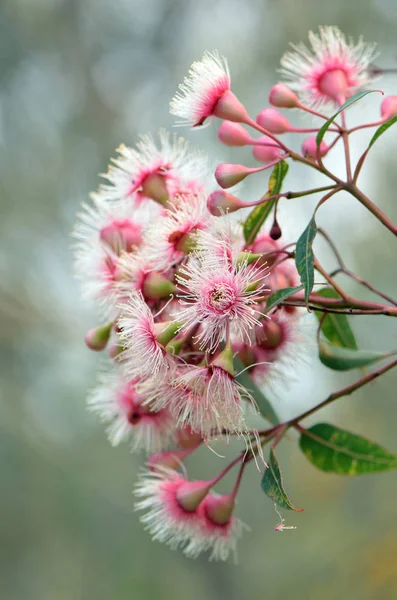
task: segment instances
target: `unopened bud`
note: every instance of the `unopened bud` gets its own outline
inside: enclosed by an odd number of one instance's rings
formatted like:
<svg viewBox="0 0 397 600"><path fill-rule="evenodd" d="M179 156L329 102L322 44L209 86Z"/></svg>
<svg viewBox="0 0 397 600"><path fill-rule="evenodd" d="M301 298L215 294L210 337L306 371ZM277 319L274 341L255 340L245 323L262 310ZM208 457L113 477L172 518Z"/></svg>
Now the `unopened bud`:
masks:
<svg viewBox="0 0 397 600"><path fill-rule="evenodd" d="M250 143L251 139L249 135L245 129L238 123L233 122L229 121L224 121L221 125L218 131L218 139L224 144L228 146L244 146Z"/></svg>
<svg viewBox="0 0 397 600"><path fill-rule="evenodd" d="M226 372L233 377L235 376L233 361L233 352L232 347L229 342L225 347L210 363L212 367L217 367L221 369Z"/></svg>
<svg viewBox="0 0 397 600"><path fill-rule="evenodd" d="M148 458L147 464L150 470L154 471L160 467L164 467L176 470L178 469L183 461L190 452L185 450L180 451L176 450L177 451L162 451L155 453Z"/></svg>
<svg viewBox="0 0 397 600"><path fill-rule="evenodd" d="M255 159L260 162L266 164L273 161L281 155L281 149L279 145L273 140L267 136L263 136L258 139L256 144L253 148L252 152Z"/></svg>
<svg viewBox="0 0 397 600"><path fill-rule="evenodd" d="M388 120L396 116L397 116L397 96L388 96L382 101L381 108L381 115L384 120Z"/></svg>
<svg viewBox="0 0 397 600"><path fill-rule="evenodd" d="M163 175L156 173L151 173L144 179L141 192L145 196L152 199L162 205L166 204L169 198L169 195L165 178Z"/></svg>
<svg viewBox="0 0 397 600"><path fill-rule="evenodd" d="M302 152L303 156L311 158L316 159L317 155L318 148L315 136L310 136L303 141L302 148ZM319 147L320 156L322 157L325 156L328 151L328 146L324 140L322 140Z"/></svg>
<svg viewBox="0 0 397 600"><path fill-rule="evenodd" d="M152 271L146 275L143 283L142 290L145 299L154 300L167 297L175 291L175 285L164 275L155 271Z"/></svg>
<svg viewBox="0 0 397 600"><path fill-rule="evenodd" d="M110 343L108 347L108 353L110 357L110 358L114 360L119 358L120 354L123 352L124 348L123 346L115 342L114 343Z"/></svg>
<svg viewBox="0 0 397 600"><path fill-rule="evenodd" d="M215 177L218 184L224 189L229 188L244 180L246 177L252 173L252 169L240 164L231 164L226 163L218 165L215 172Z"/></svg>
<svg viewBox="0 0 397 600"><path fill-rule="evenodd" d="M92 350L97 351L102 351L106 346L109 340L112 329L114 324L112 322L105 325L100 326L96 328L91 329L86 333L85 338L85 342L88 347Z"/></svg>
<svg viewBox="0 0 397 600"><path fill-rule="evenodd" d="M256 337L258 342L261 347L268 350L272 350L278 347L283 341L284 335L282 327L278 324L276 320L272 319L267 319L262 321L262 327L257 329L257 333Z"/></svg>
<svg viewBox="0 0 397 600"><path fill-rule="evenodd" d="M221 216L227 213L231 213L245 207L245 203L235 196L228 193L223 190L217 190L211 194L208 198L207 203L207 207L210 213L215 216Z"/></svg>
<svg viewBox="0 0 397 600"><path fill-rule="evenodd" d="M271 228L269 234L272 240L277 240L282 236L282 232L280 227L276 218L275 217Z"/></svg>
<svg viewBox="0 0 397 600"><path fill-rule="evenodd" d="M194 512L199 506L210 490L211 482L207 481L196 481L192 482L186 481L179 486L176 492L176 499L181 508L188 512Z"/></svg>
<svg viewBox="0 0 397 600"><path fill-rule="evenodd" d="M299 106L299 100L297 96L289 87L282 83L278 83L271 88L269 95L269 102L270 104L279 108L294 108Z"/></svg>
<svg viewBox="0 0 397 600"><path fill-rule="evenodd" d="M110 224L102 228L100 232L100 240L112 249L115 253L119 254L123 250L130 252L137 246L139 246L142 242L142 234L141 236L142 227L128 219L122 220L115 220Z"/></svg>
<svg viewBox="0 0 397 600"><path fill-rule="evenodd" d="M232 516L234 508L234 499L232 495L218 495L212 494L204 500L203 509L207 518L217 525L226 525Z"/></svg>
<svg viewBox="0 0 397 600"><path fill-rule="evenodd" d="M153 326L156 333L156 341L160 344L165 348L170 341L176 336L183 325L183 323L176 322L172 321L165 321L167 322L157 323Z"/></svg>
<svg viewBox="0 0 397 600"><path fill-rule="evenodd" d="M175 438L178 445L179 446L184 449L189 449L194 448L200 444L202 440L202 436L200 432L194 431L188 424L182 428L180 428L176 431Z"/></svg>
<svg viewBox="0 0 397 600"><path fill-rule="evenodd" d="M230 89L229 91L224 92L217 102L213 111L213 115L221 119L236 122L246 122L249 118L246 110L243 104L238 99Z"/></svg>
<svg viewBox="0 0 397 600"><path fill-rule="evenodd" d="M258 114L256 118L256 122L263 128L272 133L279 134L287 132L293 129L287 118L283 115L277 110L273 108L268 108L263 110Z"/></svg>

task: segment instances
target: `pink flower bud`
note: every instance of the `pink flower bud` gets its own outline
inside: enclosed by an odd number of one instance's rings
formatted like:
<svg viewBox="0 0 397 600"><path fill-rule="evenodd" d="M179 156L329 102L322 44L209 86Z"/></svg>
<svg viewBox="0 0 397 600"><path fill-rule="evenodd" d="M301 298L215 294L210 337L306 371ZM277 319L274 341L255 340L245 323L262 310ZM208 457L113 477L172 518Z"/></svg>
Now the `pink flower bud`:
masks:
<svg viewBox="0 0 397 600"><path fill-rule="evenodd" d="M266 164L274 160L281 155L281 148L272 139L267 136L261 136L258 140L252 151L254 158L259 162ZM257 143L262 141L263 145L259 143Z"/></svg>
<svg viewBox="0 0 397 600"><path fill-rule="evenodd" d="M302 152L303 156L311 158L316 159L317 155L317 144L315 136L310 136L303 141L302 148ZM323 140L320 144L320 156L323 157L328 151L328 145Z"/></svg>
<svg viewBox="0 0 397 600"><path fill-rule="evenodd" d="M157 452L150 456L147 462L148 466L151 471L155 471L160 467L164 467L176 470L178 469L183 461L190 452L185 450L179 451L163 451Z"/></svg>
<svg viewBox="0 0 397 600"><path fill-rule="evenodd" d="M184 426L184 427L177 430L175 435L176 441L179 446L184 449L191 449L196 447L202 442L202 437L201 433L195 431L188 425Z"/></svg>
<svg viewBox="0 0 397 600"><path fill-rule="evenodd" d="M141 236L142 227L132 222L128 219L122 220L115 220L110 224L102 228L99 235L102 242L109 246L117 254L123 250L130 252L137 246L139 246L142 242L142 234Z"/></svg>
<svg viewBox="0 0 397 600"><path fill-rule="evenodd" d="M123 352L124 348L123 346L117 343L110 343L108 347L108 353L111 359L117 359L120 355Z"/></svg>
<svg viewBox="0 0 397 600"><path fill-rule="evenodd" d="M209 520L218 525L224 525L228 523L232 515L234 508L234 499L232 495L226 495L218 496L212 495L205 498L204 508L206 516Z"/></svg>
<svg viewBox="0 0 397 600"><path fill-rule="evenodd" d="M211 486L211 482L205 481L197 481L191 482L188 481L181 483L176 492L176 499L178 503L185 511L190 512L195 511L208 493Z"/></svg>
<svg viewBox="0 0 397 600"><path fill-rule="evenodd" d="M247 132L240 124L229 121L224 121L221 125L218 131L218 139L224 144L228 146L244 146L250 143L251 139Z"/></svg>
<svg viewBox="0 0 397 600"><path fill-rule="evenodd" d="M96 328L90 329L85 336L85 342L88 347L92 350L96 351L100 351L104 349L108 343L113 326L113 322L100 326Z"/></svg>
<svg viewBox="0 0 397 600"><path fill-rule="evenodd" d="M257 339L260 346L268 350L272 350L275 349L283 343L284 339L284 334L283 330L278 323L274 320L270 319L262 320L262 327L257 329Z"/></svg>
<svg viewBox="0 0 397 600"><path fill-rule="evenodd" d="M141 193L142 195L152 199L162 205L166 204L169 198L167 186L165 178L161 175L157 173L151 173L147 175L143 181Z"/></svg>
<svg viewBox="0 0 397 600"><path fill-rule="evenodd" d="M282 83L278 83L271 88L269 95L269 103L274 106L281 108L294 108L299 106L299 100L297 96L289 87Z"/></svg>
<svg viewBox="0 0 397 600"><path fill-rule="evenodd" d="M268 108L263 110L258 114L256 118L256 122L263 128L272 133L279 134L287 132L293 129L287 118L274 108Z"/></svg>
<svg viewBox="0 0 397 600"><path fill-rule="evenodd" d="M396 116L397 116L397 96L388 96L382 101L381 108L381 115L383 119L388 120Z"/></svg>
<svg viewBox="0 0 397 600"><path fill-rule="evenodd" d="M246 110L243 104L238 99L231 90L227 90L222 95L217 102L213 111L213 115L221 119L236 122L246 122L249 118Z"/></svg>
<svg viewBox="0 0 397 600"><path fill-rule="evenodd" d="M210 213L215 216L219 216L228 213L234 212L244 207L245 207L245 203L235 196L228 193L223 190L218 190L209 195L207 202L207 206Z"/></svg>
<svg viewBox="0 0 397 600"><path fill-rule="evenodd" d="M322 93L339 104L343 104L345 101L349 93L349 83L347 79L346 74L342 69L332 69L323 74L319 82L319 88Z"/></svg>
<svg viewBox="0 0 397 600"><path fill-rule="evenodd" d="M251 169L243 165L237 164L229 164L226 163L218 165L215 172L215 177L218 184L224 189L229 188L235 185L246 178L252 171Z"/></svg>

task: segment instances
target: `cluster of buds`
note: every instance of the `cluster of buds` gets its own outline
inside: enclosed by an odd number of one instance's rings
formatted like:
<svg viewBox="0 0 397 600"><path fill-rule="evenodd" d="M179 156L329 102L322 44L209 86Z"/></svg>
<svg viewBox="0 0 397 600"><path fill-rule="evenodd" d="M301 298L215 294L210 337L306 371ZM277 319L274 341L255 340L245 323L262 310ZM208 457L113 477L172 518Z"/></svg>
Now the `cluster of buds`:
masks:
<svg viewBox="0 0 397 600"><path fill-rule="evenodd" d="M96 302L104 323L86 333L86 345L93 350L108 352L107 364L88 400L88 407L107 423L109 440L114 445L129 438L132 449L146 452L147 463L136 484L137 509L145 512L142 520L155 538L194 557L207 549L213 558L224 560L236 550L236 542L244 527L234 514L235 501L245 464L253 457L260 470L267 467L262 455L262 434L248 424L247 415L258 412L250 388L239 381L240 372L246 369L255 384L266 384L299 342L299 310L289 305L266 311L267 297L279 289L298 285L299 278L274 213L273 227L258 232L251 238L244 235L243 223L229 214L264 201L248 203L225 191L251 174L267 169L292 155L278 136L286 132L311 133L319 130L294 128L278 108L296 108L316 114L314 108L327 103L343 103L353 92L369 82L368 67L374 56L373 46L348 44L336 28L325 28L311 38L314 55L302 46L282 57L283 72L292 82L276 84L268 94L271 107L263 109L254 121L232 91L227 61L215 52L195 63L171 104L171 112L195 128L217 117L222 121L219 131L219 141L230 146L249 146L260 167L224 164L217 167L215 177L220 189L211 189L211 176L206 159L181 138L161 131L158 144L151 136L143 136L135 149L121 146L91 204L85 205L74 230L76 269L85 296ZM232 435L243 441L243 453L215 478L208 481L188 481L184 461L200 447L229 442ZM240 469L232 493L220 496L212 489L231 467L240 464ZM325 142L317 148L314 136L303 140L301 158L318 162L329 150ZM382 106L382 120L396 113L396 99L387 99ZM251 127L259 137L251 137L243 126Z"/></svg>

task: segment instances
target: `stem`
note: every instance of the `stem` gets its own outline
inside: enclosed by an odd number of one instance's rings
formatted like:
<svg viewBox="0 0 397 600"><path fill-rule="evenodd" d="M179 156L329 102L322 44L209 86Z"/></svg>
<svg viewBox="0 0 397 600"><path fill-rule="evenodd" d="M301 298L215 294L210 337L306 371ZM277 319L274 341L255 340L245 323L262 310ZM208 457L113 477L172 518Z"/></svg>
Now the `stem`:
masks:
<svg viewBox="0 0 397 600"><path fill-rule="evenodd" d="M327 281L344 300L347 301L348 297L346 293L344 291L334 280L322 267L317 259L314 260L314 265L316 269L320 272Z"/></svg>
<svg viewBox="0 0 397 600"><path fill-rule="evenodd" d="M367 281L363 278L357 275L350 271L345 267L340 267L331 274L331 277L339 273L342 273L346 275L379 296L383 298L392 304L397 306L397 301L382 292L373 286Z"/></svg>
<svg viewBox="0 0 397 600"><path fill-rule="evenodd" d="M366 384L372 381L384 373L396 366L397 366L397 359L390 363L363 377L354 383L347 386L338 391L331 394L323 401L319 404L296 417L287 421L284 425L292 426L316 412L339 398L349 395Z"/></svg>
<svg viewBox="0 0 397 600"><path fill-rule="evenodd" d="M342 111L341 116L343 129L342 136L344 146L345 154L346 169L347 179L349 183L352 181L352 174L351 163L349 143L348 134L346 128L346 120L345 111Z"/></svg>
<svg viewBox="0 0 397 600"><path fill-rule="evenodd" d="M395 235L397 235L397 228L379 208L357 187L355 183L349 183L343 188L349 192L357 199L386 227Z"/></svg>
<svg viewBox="0 0 397 600"><path fill-rule="evenodd" d="M348 295L346 299L340 298L326 298L312 292L309 296L309 302L318 306L321 308L342 309L361 309L365 311L377 311L381 314L397 317L397 306L390 306L378 303L374 303L357 299ZM303 292L297 292L296 294L292 295L288 298L288 302L294 302L293 305L298 306L305 307L306 305Z"/></svg>

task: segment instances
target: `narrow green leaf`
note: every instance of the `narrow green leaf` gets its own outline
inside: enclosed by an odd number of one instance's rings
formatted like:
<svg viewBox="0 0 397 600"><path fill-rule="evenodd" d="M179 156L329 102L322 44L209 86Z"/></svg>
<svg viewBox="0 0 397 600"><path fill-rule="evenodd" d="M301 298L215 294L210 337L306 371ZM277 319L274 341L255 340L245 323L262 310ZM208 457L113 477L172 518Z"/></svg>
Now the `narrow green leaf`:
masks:
<svg viewBox="0 0 397 600"><path fill-rule="evenodd" d="M376 140L389 128L395 123L397 122L397 116L395 116L381 125L375 132L369 143L369 148L373 145Z"/></svg>
<svg viewBox="0 0 397 600"><path fill-rule="evenodd" d="M324 318L321 325L321 331L328 340L334 345L357 350L357 346L355 338L349 324L348 319L344 314L327 313ZM340 298L340 296L333 288L325 287L315 293L326 298ZM316 317L320 321L324 314L315 310Z"/></svg>
<svg viewBox="0 0 397 600"><path fill-rule="evenodd" d="M244 222L243 229L245 240L251 243L254 241L262 226L271 212L275 204L275 200L265 201L267 197L281 193L282 184L289 168L288 164L284 161L281 161L275 165L269 179L268 187L268 191L264 197L263 196L264 203L255 207L248 216Z"/></svg>
<svg viewBox="0 0 397 600"><path fill-rule="evenodd" d="M267 298L266 305L266 312L269 312L270 310L295 293L302 290L303 285L295 287L289 287L278 290L272 294Z"/></svg>
<svg viewBox="0 0 397 600"><path fill-rule="evenodd" d="M306 304L308 303L309 295L312 290L314 282L314 256L312 247L317 231L314 215L307 226L307 227L298 240L296 244L296 256L295 260L297 269L303 286L305 291L305 298Z"/></svg>
<svg viewBox="0 0 397 600"><path fill-rule="evenodd" d="M272 407L270 402L253 381L249 374L249 370L246 370L235 378L243 386L244 386L253 398L259 411L263 417L273 424L278 424L280 421L277 415ZM243 370L244 366L236 356L234 359L235 372L239 372Z"/></svg>
<svg viewBox="0 0 397 600"><path fill-rule="evenodd" d="M271 449L270 452L268 468L265 471L261 482L261 486L266 495L270 498L282 508L299 512L303 512L303 510L294 506L290 501L284 489L282 478L278 462L273 449Z"/></svg>
<svg viewBox="0 0 397 600"><path fill-rule="evenodd" d="M286 161L283 160L278 163L274 167L269 179L268 190L269 195L273 195L278 194L281 192L283 182L288 172L289 166Z"/></svg>
<svg viewBox="0 0 397 600"><path fill-rule="evenodd" d="M397 469L397 456L391 453L379 445L363 437L338 428L329 424L321 423L301 432L300 447L303 452L311 463L323 471L337 473L343 475L355 475Z"/></svg>
<svg viewBox="0 0 397 600"><path fill-rule="evenodd" d="M357 93L349 98L338 110L321 128L318 133L316 138L316 142L317 146L319 146L324 137L326 132L335 119L342 111L346 109L354 103L361 99L365 96L370 93L379 92L379 90L364 90Z"/></svg>
<svg viewBox="0 0 397 600"><path fill-rule="evenodd" d="M397 352L377 352L373 351L357 350L344 347L335 346L326 340L320 338L319 343L319 356L322 363L329 368L334 370L343 371L366 366L381 360L394 356Z"/></svg>

